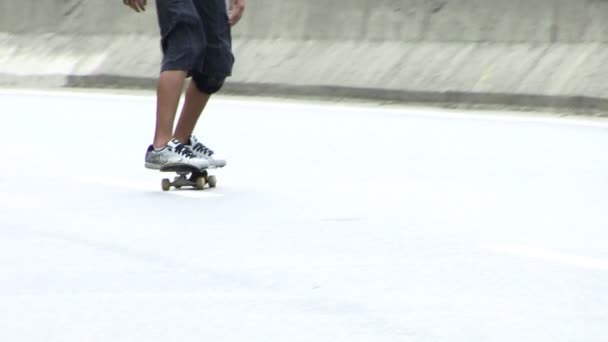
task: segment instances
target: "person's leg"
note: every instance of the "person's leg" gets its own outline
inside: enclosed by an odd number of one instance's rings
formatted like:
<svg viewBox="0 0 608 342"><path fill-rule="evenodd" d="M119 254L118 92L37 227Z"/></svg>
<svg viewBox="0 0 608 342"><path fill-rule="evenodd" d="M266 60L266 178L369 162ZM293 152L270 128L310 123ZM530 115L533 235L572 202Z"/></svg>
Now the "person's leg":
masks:
<svg viewBox="0 0 608 342"><path fill-rule="evenodd" d="M175 139L173 131L177 110L187 74L194 68L205 43L201 28L196 25L198 15L191 1L185 0L180 2L157 1L161 34L161 44L163 52L163 58L160 75L157 86L157 98L156 125L153 142L146 151L145 166L151 169L157 169L168 163L188 164L200 168L205 168L209 166L209 162L204 158L197 157L192 151L191 147Z"/></svg>
<svg viewBox="0 0 608 342"><path fill-rule="evenodd" d="M193 136L194 129L211 95L220 90L224 83L225 78L231 74L232 67L234 60L231 49L231 39L230 28L224 0L207 0L194 2L205 41L201 59L194 64L200 66L192 71L192 80L187 88L185 102L180 115L174 135L176 139L190 146L198 157L207 159L212 166L221 167L226 165L226 161L213 158L214 152L206 147Z"/></svg>
<svg viewBox="0 0 608 342"><path fill-rule="evenodd" d="M174 136L173 131L176 114L183 88L186 76L186 71L172 71L161 71L157 87L157 102L156 123L155 134L153 142L154 147L159 149L165 146ZM181 143L185 141L178 138Z"/></svg>
<svg viewBox="0 0 608 342"><path fill-rule="evenodd" d="M181 141L187 141L191 136L203 110L211 95L219 90L223 85L225 77L231 73L233 58L231 50L231 37L225 0L207 0L192 2L199 17L200 28L203 32L206 43L201 54L202 59L196 64L200 67L192 72L192 80L187 88L185 103L176 128L175 137ZM210 77L206 75L226 75L222 77Z"/></svg>
<svg viewBox="0 0 608 342"><path fill-rule="evenodd" d="M206 41L198 12L192 0L177 0L175 1L156 1L158 19L161 36L161 44L163 55L160 75L157 86L157 97L156 126L154 134L153 145L157 149L161 148L175 136L173 131L179 102L187 75L194 69L198 68Z"/></svg>
<svg viewBox="0 0 608 342"><path fill-rule="evenodd" d="M201 114L205 107L210 97L210 94L204 93L198 89L193 78L190 82L186 92L185 99L175 132L174 136L181 142L187 144L192 134Z"/></svg>
<svg viewBox="0 0 608 342"><path fill-rule="evenodd" d="M190 146L197 157L206 159L212 167L224 167L227 162L214 156L214 152L197 140L193 133L195 126L211 95L217 92L222 88L224 81L224 77L211 77L195 72L188 88L185 101L175 134L176 138L184 142Z"/></svg>
<svg viewBox="0 0 608 342"><path fill-rule="evenodd" d="M186 72L177 70L168 70L162 72L159 78L157 90L157 115L155 135L153 145L150 145L146 153L145 162L146 167L152 169L157 169L166 164L171 163L178 163L191 165L201 169L209 167L210 163L207 158L201 157L194 153L189 145L185 144L186 140L182 141L175 138L173 132L173 127L178 106L186 76Z"/></svg>

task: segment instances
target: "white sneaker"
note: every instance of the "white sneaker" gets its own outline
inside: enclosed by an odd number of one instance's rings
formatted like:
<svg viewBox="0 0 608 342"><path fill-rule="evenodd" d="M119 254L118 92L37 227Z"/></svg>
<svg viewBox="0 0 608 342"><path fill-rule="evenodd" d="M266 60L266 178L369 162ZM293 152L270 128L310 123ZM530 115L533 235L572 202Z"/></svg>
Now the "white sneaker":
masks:
<svg viewBox="0 0 608 342"><path fill-rule="evenodd" d="M219 168L226 166L227 162L223 159L218 159L215 155L214 151L213 151L204 145L199 141L197 139L193 134L189 140L189 144L188 144L195 155L199 158L205 159L210 163L210 167Z"/></svg>
<svg viewBox="0 0 608 342"><path fill-rule="evenodd" d="M169 164L187 164L200 169L208 168L210 165L206 158L199 158L194 154L189 146L181 143L176 139L172 139L166 146L159 150L157 150L150 144L145 156L145 167L151 169L160 169L162 165Z"/></svg>

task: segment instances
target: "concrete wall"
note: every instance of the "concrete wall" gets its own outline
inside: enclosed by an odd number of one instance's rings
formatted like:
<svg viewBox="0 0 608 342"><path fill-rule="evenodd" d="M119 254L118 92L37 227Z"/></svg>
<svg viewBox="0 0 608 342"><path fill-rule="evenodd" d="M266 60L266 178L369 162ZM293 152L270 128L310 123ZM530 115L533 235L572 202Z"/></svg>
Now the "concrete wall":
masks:
<svg viewBox="0 0 608 342"><path fill-rule="evenodd" d="M608 2L601 0L390 0L341 0L337 1L317 0L280 2L275 0L256 0L245 22L239 29L240 37L252 39L284 39L341 41L346 40L370 41L429 42L490 42L519 43L560 42L564 43L605 42L608 38L604 33L608 27Z"/></svg>
<svg viewBox="0 0 608 342"><path fill-rule="evenodd" d="M237 64L227 86L228 91L256 94L297 94L368 97L381 99L432 102L456 102L542 106L608 108L608 63L608 0L393 0L249 0L245 18L234 30ZM160 55L154 6L144 15L131 12L118 0L46 0L0 0L0 85L85 86L152 86L157 73Z"/></svg>

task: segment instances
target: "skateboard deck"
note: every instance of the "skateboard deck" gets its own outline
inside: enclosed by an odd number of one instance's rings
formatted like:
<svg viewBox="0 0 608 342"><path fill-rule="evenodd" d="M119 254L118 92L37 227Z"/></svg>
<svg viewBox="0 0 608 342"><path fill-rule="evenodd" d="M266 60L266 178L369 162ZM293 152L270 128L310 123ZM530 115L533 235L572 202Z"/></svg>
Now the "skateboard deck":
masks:
<svg viewBox="0 0 608 342"><path fill-rule="evenodd" d="M214 175L209 175L207 169L199 169L190 165L184 164L167 164L160 167L160 172L173 172L177 174L172 181L168 178L162 179L161 186L163 191L169 191L173 187L177 189L184 187L192 187L199 190L203 190L207 184L211 188L215 188L217 183L217 179Z"/></svg>

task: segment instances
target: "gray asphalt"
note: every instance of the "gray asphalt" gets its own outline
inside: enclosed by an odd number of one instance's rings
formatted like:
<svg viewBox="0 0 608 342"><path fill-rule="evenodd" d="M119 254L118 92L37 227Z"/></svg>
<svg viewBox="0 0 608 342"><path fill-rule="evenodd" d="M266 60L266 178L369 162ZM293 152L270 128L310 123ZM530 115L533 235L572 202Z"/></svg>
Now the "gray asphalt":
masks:
<svg viewBox="0 0 608 342"><path fill-rule="evenodd" d="M529 341L606 341L608 316L608 200L608 121L559 118L549 115L469 112L356 104L328 104L219 97L211 103L197 134L228 161L228 167L214 172L218 178L218 189L161 192L163 174L143 168L144 152L152 137L155 99L148 93L126 95L89 92L44 92L0 90L3 151L0 179L0 341Z"/></svg>

